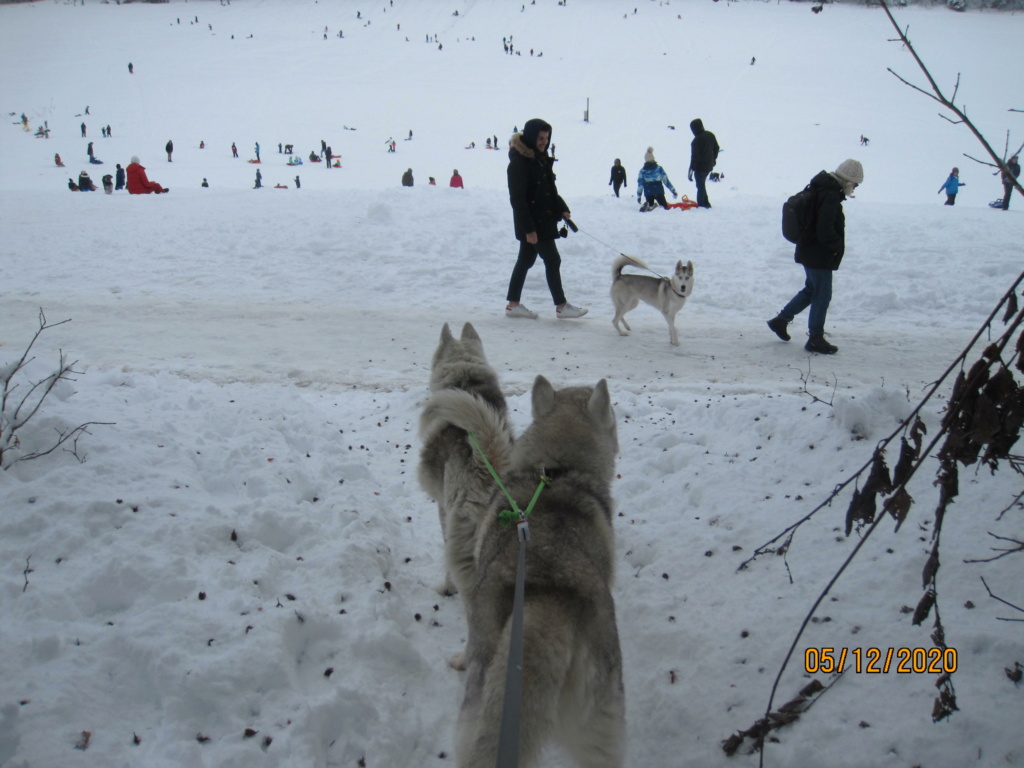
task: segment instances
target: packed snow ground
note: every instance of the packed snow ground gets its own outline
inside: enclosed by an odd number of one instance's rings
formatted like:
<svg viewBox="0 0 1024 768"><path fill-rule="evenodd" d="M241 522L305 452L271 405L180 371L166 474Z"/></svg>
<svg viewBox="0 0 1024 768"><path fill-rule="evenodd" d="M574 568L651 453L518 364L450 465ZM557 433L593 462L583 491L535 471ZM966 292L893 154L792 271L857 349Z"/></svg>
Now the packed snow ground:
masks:
<svg viewBox="0 0 1024 768"><path fill-rule="evenodd" d="M503 383L518 431L529 423L529 387L538 372L562 386L609 380L619 420L616 602L625 664L629 766L756 766L757 755L724 756L720 741L762 716L776 672L807 610L856 541L842 536L846 496L801 530L787 556L736 566L860 467L969 341L1021 269L1021 198L1007 214L985 206L1001 193L967 129L936 118L934 104L895 80L885 67L921 81L879 9L758 3L498 3L444 4L241 1L144 5L38 3L0 7L0 109L12 115L0 135L0 364L17 359L37 328L40 307L55 326L37 342L30 378L46 376L63 349L81 372L59 387L21 436L25 450L48 443L57 430L97 421L76 447L0 472L0 766L450 766L463 679L445 663L466 637L460 601L439 596L443 547L434 506L416 484L417 421L441 324L473 322ZM945 532L939 597L949 645L958 649L957 715L932 725L933 674L847 674L767 751L768 766L1024 765L1019 723L1024 693L1002 670L1024 660L1019 631L979 581L1020 604L1021 558L980 565L961 562L991 555L989 532L1020 538L1020 508L995 519L1020 488L1009 472L965 474ZM937 498L927 471L916 478L914 511L898 535L886 523L837 585L802 640L803 647L930 647L930 628L910 626ZM569 300L591 307L582 321L556 321L539 267L531 272L524 299L542 318L509 322L501 312L516 250L504 182L506 155L482 147L535 115L553 122L560 188L582 231L559 243ZM800 286L802 274L777 230L781 200L848 156L863 160L867 179L846 207L848 242L827 326L839 355L813 358L802 350L803 315L783 345L763 325ZM1019 135L1002 72L1011 71L1024 16L911 9L898 14L942 85L961 75L960 96L991 141ZM621 157L632 181L648 144L685 195L690 119L700 116L719 139L725 182L711 186L712 211L636 213L632 182L621 200L605 185L612 159ZM645 304L629 315L634 335L622 339L610 325L610 263L623 250L666 273L678 258L696 263L695 295L677 318L683 345L671 348L663 319ZM170 195L69 194L65 181L87 167L96 180L136 153ZM279 140L305 159L323 138L342 156L340 169L286 166ZM808 682L799 652L780 683L777 706ZM952 209L935 192L955 164L967 184ZM52 130L45 141L13 124L22 112ZM261 142L264 190L253 191L253 142ZM446 188L453 167L465 177L467 190ZM500 38L511 35L523 56L504 55ZM934 433L943 395L923 415ZM103 166L83 162L90 138ZM398 186L410 166L417 186Z"/></svg>

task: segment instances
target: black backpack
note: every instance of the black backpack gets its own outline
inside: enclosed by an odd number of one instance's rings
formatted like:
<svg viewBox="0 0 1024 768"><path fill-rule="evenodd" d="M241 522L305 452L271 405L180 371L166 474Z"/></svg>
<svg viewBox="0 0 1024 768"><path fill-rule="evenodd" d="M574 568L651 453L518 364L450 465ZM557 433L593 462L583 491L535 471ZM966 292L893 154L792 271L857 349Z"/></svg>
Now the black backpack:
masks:
<svg viewBox="0 0 1024 768"><path fill-rule="evenodd" d="M804 189L788 198L782 209L782 233L786 240L797 245L802 244L806 245L813 241L817 215L817 192L808 184Z"/></svg>

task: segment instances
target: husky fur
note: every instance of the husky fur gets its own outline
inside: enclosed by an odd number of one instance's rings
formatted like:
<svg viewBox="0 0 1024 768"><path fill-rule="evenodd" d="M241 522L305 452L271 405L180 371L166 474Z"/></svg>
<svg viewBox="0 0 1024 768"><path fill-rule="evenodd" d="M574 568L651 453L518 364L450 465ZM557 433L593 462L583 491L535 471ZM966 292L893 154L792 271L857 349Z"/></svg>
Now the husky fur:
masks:
<svg viewBox="0 0 1024 768"><path fill-rule="evenodd" d="M615 308L615 313L612 323L621 336L629 335L631 328L624 318L625 314L638 306L641 300L651 305L660 311L668 323L671 344L678 347L679 341L675 325L675 317L692 292L694 279L694 268L691 260L685 266L678 260L672 276L663 278L632 274L622 274L623 267L630 264L647 269L647 264L636 258L622 255L612 265L613 280L610 292ZM619 327L620 320L625 330Z"/></svg>
<svg viewBox="0 0 1024 768"><path fill-rule="evenodd" d="M605 380L592 387L571 387L556 391L543 376L537 376L532 393L533 423L514 444L502 482L520 509L525 511L543 476L549 478L528 519L523 629L522 702L519 729L521 767L537 766L544 747L551 741L561 744L583 768L619 768L623 762L625 726L622 663L612 592L614 565L611 486L618 449L616 422ZM496 489L490 509L479 523L475 550L476 582L469 597L466 689L458 722L457 753L459 768L491 768L495 765L502 718L519 545L516 529L500 525L497 513L511 506L504 495Z"/></svg>
<svg viewBox="0 0 1024 768"><path fill-rule="evenodd" d="M421 415L420 431L423 442L418 470L419 481L426 493L436 501L446 550L446 577L441 591L450 595L461 590L464 599L474 579L473 542L478 521L487 509L495 484L483 460L468 439L468 433L473 433L481 450L499 473L505 468L512 443L512 431L507 418L507 406L496 374L486 360L481 339L470 322L465 324L460 338L456 340L446 323L442 329L439 343L432 360L430 383L431 394ZM461 666L460 657L454 657L453 666Z"/></svg>

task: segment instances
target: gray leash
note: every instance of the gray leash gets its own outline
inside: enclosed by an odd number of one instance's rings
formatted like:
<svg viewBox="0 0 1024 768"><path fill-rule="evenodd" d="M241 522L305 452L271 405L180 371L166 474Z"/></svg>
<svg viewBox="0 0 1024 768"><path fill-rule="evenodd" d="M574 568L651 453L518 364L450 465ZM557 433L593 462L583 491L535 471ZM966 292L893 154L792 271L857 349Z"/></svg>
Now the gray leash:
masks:
<svg viewBox="0 0 1024 768"><path fill-rule="evenodd" d="M511 629L509 653L501 727L499 738L496 768L519 768L519 729L521 718L523 654L523 612L525 585L525 569L526 543L529 538L529 529L524 514L517 524L519 543L518 561Z"/></svg>
<svg viewBox="0 0 1024 768"><path fill-rule="evenodd" d="M669 279L655 271L637 259L617 249L586 231L581 229L577 226L573 228L573 232L579 232L589 237L604 246L617 253L621 256L630 260L634 266L649 272L663 280Z"/></svg>

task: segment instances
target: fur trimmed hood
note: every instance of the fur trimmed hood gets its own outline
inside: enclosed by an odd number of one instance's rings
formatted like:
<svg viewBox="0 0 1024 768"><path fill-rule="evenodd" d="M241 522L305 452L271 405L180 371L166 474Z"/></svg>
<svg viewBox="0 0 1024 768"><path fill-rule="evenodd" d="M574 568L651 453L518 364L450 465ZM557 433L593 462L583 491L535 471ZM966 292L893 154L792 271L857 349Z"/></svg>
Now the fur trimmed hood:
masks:
<svg viewBox="0 0 1024 768"><path fill-rule="evenodd" d="M510 150L513 150L527 159L534 159L536 156L536 151L532 148L526 145L522 131L512 135L509 141Z"/></svg>

